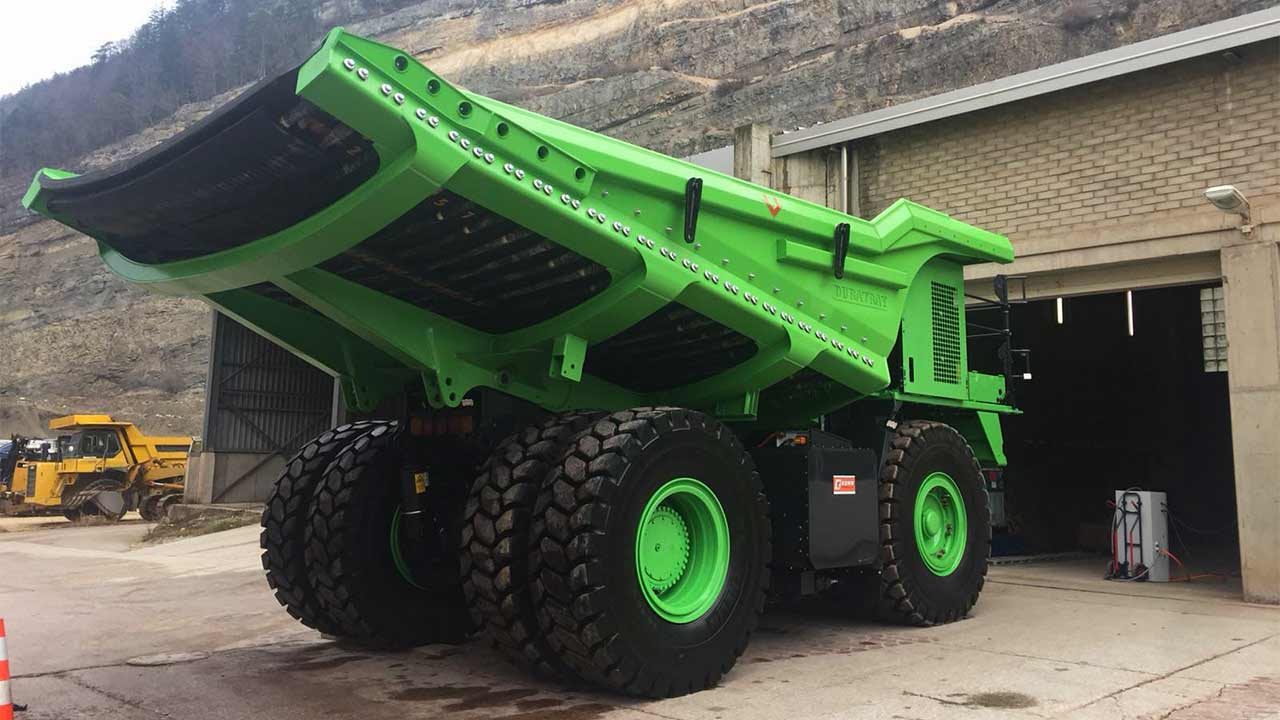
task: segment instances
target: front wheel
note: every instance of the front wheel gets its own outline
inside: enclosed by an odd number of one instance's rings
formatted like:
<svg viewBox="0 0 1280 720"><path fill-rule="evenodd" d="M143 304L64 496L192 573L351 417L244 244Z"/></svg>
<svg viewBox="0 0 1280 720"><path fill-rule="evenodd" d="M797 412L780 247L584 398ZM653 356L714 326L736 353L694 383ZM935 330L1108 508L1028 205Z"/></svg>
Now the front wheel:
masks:
<svg viewBox="0 0 1280 720"><path fill-rule="evenodd" d="M880 531L881 549L880 608L889 618L914 625L930 625L956 621L972 609L984 584L990 550L990 512L983 478L971 448L956 430L942 423L916 420L899 424L885 459L880 486Z"/></svg>
<svg viewBox="0 0 1280 720"><path fill-rule="evenodd" d="M548 641L563 660L584 678L627 694L654 697L681 695L714 686L743 653L763 608L769 579L770 531L767 500L752 461L731 430L701 413L675 408L645 408L606 415L581 434L543 486L536 512L542 566L537 580L538 616L550 630Z"/></svg>

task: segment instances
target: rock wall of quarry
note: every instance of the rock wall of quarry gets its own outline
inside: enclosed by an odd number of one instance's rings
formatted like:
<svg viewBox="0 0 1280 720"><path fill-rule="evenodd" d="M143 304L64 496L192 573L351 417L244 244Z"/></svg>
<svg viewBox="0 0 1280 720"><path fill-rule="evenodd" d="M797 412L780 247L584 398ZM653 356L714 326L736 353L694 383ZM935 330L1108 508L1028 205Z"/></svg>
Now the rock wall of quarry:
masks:
<svg viewBox="0 0 1280 720"><path fill-rule="evenodd" d="M383 16L359 20L349 28L406 49L450 79L474 90L678 157L728 144L737 125L766 122L778 129L806 126L958 88L1270 6L1267 0L511 0L490 1L432 0ZM152 432L199 432L208 350L209 312L201 302L153 295L128 285L104 269L92 240L14 208L29 178L0 178L0 386L0 433L35 433L48 415L73 411L104 411L130 417ZM136 154L181 130L226 100L230 95L185 107L164 123L88 155L72 168L83 171Z"/></svg>

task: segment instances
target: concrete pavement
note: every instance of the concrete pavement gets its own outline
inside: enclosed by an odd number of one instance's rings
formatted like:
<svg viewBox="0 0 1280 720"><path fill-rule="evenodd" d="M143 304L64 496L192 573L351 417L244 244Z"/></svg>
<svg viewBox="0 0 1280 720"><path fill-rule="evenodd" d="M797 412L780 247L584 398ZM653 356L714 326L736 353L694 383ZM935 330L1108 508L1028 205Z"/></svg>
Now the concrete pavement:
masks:
<svg viewBox="0 0 1280 720"><path fill-rule="evenodd" d="M1238 586L1227 583L1167 584L1105 583L1096 562L1080 561L993 568L991 580L970 620L930 629L901 628L851 620L818 603L768 614L742 661L717 689L682 698L643 703L542 682L509 667L477 641L461 647L431 646L404 653L380 654L341 646L299 626L277 606L260 574L255 526L141 549L135 545L148 526L137 523L94 527L39 527L0 534L0 615L6 619L15 695L32 707L22 720L311 718L318 717L562 720L813 718L1250 718L1280 718L1280 609L1240 603Z"/></svg>

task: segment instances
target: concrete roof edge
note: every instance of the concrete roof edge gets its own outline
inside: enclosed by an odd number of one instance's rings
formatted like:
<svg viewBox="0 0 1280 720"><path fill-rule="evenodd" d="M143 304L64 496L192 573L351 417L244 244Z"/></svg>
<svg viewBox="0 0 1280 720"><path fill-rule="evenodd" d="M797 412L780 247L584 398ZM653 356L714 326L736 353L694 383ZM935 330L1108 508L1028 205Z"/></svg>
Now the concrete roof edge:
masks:
<svg viewBox="0 0 1280 720"><path fill-rule="evenodd" d="M972 86L826 123L799 131L774 136L772 155L781 157L900 129L1172 63L1280 36L1280 7L1275 7L1063 62Z"/></svg>

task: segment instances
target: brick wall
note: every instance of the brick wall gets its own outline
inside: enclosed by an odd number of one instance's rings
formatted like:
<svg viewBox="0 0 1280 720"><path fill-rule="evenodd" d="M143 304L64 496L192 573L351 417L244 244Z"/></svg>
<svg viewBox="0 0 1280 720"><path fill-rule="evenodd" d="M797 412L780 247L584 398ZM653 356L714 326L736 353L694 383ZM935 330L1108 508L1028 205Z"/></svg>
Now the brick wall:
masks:
<svg viewBox="0 0 1280 720"><path fill-rule="evenodd" d="M868 218L903 196L1015 239L1047 235L1073 226L1131 222L1143 215L1202 204L1205 187L1232 182L1247 195L1280 192L1280 43L1270 41L1238 49L1239 59L1208 56L858 141L861 211Z"/></svg>

